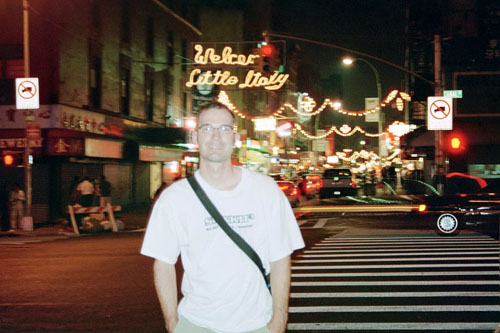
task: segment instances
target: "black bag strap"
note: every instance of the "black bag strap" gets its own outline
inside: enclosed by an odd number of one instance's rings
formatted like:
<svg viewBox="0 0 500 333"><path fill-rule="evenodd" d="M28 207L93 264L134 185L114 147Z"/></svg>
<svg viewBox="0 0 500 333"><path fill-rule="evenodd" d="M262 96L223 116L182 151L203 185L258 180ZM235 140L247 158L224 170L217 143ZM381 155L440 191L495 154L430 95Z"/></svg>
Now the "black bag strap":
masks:
<svg viewBox="0 0 500 333"><path fill-rule="evenodd" d="M202 203L207 210L221 228L234 243L254 262L261 272L267 287L270 291L270 276L266 273L261 260L257 253L253 249L245 240L230 227L217 209L210 200L205 192L201 187L197 181L194 175L187 178L187 180Z"/></svg>

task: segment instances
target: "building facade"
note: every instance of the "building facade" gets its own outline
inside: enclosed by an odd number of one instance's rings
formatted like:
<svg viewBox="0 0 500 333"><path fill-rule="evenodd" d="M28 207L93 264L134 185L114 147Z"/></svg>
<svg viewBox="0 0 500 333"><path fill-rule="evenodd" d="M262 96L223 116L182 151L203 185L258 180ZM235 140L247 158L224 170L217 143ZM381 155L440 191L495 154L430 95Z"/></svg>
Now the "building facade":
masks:
<svg viewBox="0 0 500 333"><path fill-rule="evenodd" d="M202 35L196 26L197 16L195 1L123 0L29 1L29 77L39 78L40 109L26 112L15 108L16 87L13 79L25 76L23 50L23 10L21 1L0 0L2 29L5 33L0 36L0 155L11 154L18 156L23 153L26 141L24 129L28 121L40 126L41 138L29 142L33 154L32 176L32 213L35 223L62 215L70 201L70 186L75 177L89 176L93 179L104 174L113 186L112 204L131 206L149 203L152 195L163 181L169 181L181 171L184 150L180 147L186 140L183 121L191 109L191 92L185 89L186 62L191 56L190 44ZM0 181L2 186L10 186L15 182L24 184L24 168L1 165Z"/></svg>

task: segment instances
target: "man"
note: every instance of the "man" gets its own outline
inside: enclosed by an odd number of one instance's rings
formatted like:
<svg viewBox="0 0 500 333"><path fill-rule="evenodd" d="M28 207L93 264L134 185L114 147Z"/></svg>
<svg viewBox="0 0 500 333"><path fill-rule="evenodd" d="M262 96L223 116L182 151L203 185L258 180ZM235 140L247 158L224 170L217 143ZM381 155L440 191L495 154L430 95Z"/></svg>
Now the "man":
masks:
<svg viewBox="0 0 500 333"><path fill-rule="evenodd" d="M164 316L166 329L170 332L285 332L288 315L288 303L290 283L290 256L293 251L304 246L302 237L288 200L270 177L231 164L232 149L239 136L233 131L234 115L224 104L214 102L200 108L198 116L198 129L192 133L192 142L199 146L200 168L195 174L196 179L231 227L257 252L271 278L272 297L267 288L263 276L257 267L246 255L223 231L212 218L185 179L174 183L163 191L153 207L141 253L154 258L154 281ZM177 295L175 263L180 252L184 269L182 287L183 298L177 308Z"/></svg>
<svg viewBox="0 0 500 333"><path fill-rule="evenodd" d="M85 176L83 181L77 186L77 189L80 193L80 204L84 207L88 207L92 206L92 204L94 193L94 186L90 181L90 177L86 176Z"/></svg>
<svg viewBox="0 0 500 333"><path fill-rule="evenodd" d="M22 219L24 215L24 202L26 199L24 191L20 189L19 184L14 184L12 190L9 195L10 214L10 218L11 230L15 230L17 228L22 229Z"/></svg>
<svg viewBox="0 0 500 333"><path fill-rule="evenodd" d="M111 186L110 182L107 181L105 176L103 175L98 177L99 201L99 206L105 206L109 203L111 206L111 190L112 186Z"/></svg>

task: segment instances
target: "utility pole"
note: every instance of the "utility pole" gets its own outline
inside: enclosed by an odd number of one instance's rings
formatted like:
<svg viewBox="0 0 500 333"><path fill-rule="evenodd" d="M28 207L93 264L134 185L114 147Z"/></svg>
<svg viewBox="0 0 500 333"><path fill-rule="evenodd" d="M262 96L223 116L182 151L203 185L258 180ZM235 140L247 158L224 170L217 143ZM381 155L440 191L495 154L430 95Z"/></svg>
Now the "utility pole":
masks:
<svg viewBox="0 0 500 333"><path fill-rule="evenodd" d="M26 128L28 123L33 121L33 110L24 110L25 122L25 139L24 164L24 172L26 196L25 215L23 218L23 226L27 224L29 225L31 230L33 230L33 219L31 215L32 201L32 172L30 160L30 155L31 151ZM24 74L25 78L30 78L30 64L29 41L29 5L28 0L23 0L23 35L24 57Z"/></svg>
<svg viewBox="0 0 500 333"><path fill-rule="evenodd" d="M442 139L442 130L435 130L435 162L437 182L437 191L442 195L444 191L444 185L442 179L444 175L444 161ZM440 35L434 35L434 96L442 96L441 68L441 42Z"/></svg>

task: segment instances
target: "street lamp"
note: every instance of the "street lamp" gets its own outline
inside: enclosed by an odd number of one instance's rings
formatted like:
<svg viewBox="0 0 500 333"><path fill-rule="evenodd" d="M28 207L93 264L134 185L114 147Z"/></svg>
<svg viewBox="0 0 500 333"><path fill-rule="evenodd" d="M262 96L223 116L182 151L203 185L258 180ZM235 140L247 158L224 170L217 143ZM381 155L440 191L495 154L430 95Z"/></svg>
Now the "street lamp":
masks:
<svg viewBox="0 0 500 333"><path fill-rule="evenodd" d="M355 61L359 61L364 63L368 65L374 73L376 81L377 93L378 103L382 102L381 101L381 84L379 75L377 69L368 61L362 58L358 57L354 58L347 56L342 59L342 63L346 66L349 67L353 65ZM379 108L378 113L378 132L382 134L383 128L383 118L381 110ZM379 137L378 144L379 151L379 155L381 155L382 151L383 142L381 137Z"/></svg>

